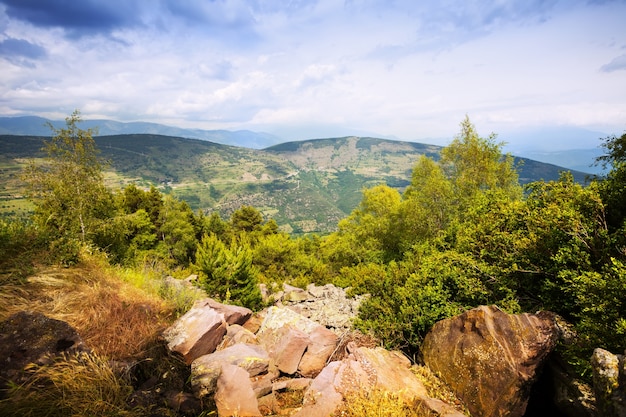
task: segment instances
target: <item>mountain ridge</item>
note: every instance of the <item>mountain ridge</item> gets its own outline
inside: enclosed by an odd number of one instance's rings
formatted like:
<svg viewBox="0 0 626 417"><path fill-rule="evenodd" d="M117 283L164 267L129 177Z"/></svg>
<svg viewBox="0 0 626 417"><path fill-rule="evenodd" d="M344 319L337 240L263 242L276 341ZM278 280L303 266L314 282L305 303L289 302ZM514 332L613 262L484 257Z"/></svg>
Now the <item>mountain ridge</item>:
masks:
<svg viewBox="0 0 626 417"><path fill-rule="evenodd" d="M593 138L594 140L608 136L604 133L573 127L546 127L544 128L531 128L502 133L499 137L504 139L504 150L518 156L536 160L575 170L597 174L603 174L607 171L594 164L595 158L604 153L600 147L588 148L579 146ZM296 142L274 134L247 130L210 130L187 128L180 128L152 122L122 122L106 119L86 119L81 122L81 128L97 128L99 136L126 134L155 134L204 140L229 145L257 149L263 149L284 143ZM0 134L47 136L52 135L48 123L57 129L65 127L65 120L51 120L37 116L0 116ZM443 139L430 139L408 140L382 135L375 135L376 138L413 143L441 143ZM371 137L371 134L355 134L351 136ZM305 138L296 141L318 140ZM517 146L508 146L512 142L516 142ZM561 149L555 149L554 144L558 144ZM330 134L326 139L333 139Z"/></svg>
<svg viewBox="0 0 626 417"><path fill-rule="evenodd" d="M203 140L150 134L98 136L95 140L103 158L112 162L106 173L107 186L119 190L130 182L146 188L155 185L164 191L187 201L192 208L207 213L217 211L225 218L244 204L258 208L266 218L274 218L282 230L292 233L326 233L335 229L339 221L350 213L361 201L363 189L384 183L401 191L410 183L412 170L420 155L426 155L437 160L441 146L374 138L348 137L283 143L261 150L225 145ZM7 201L18 194L18 176L29 158L42 157L41 148L47 137L0 135L0 169L3 173L3 179L0 183L0 199ZM523 162L519 169L520 182L525 183L541 179L554 181L565 168L517 157L516 162ZM587 173L573 171L575 180L584 183Z"/></svg>

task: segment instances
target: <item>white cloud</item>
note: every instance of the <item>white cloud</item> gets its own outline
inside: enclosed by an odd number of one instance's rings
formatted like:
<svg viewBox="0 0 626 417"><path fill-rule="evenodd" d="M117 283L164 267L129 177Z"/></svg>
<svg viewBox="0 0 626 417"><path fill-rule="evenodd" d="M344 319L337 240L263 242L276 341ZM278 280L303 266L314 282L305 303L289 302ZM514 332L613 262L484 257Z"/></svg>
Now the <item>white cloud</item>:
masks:
<svg viewBox="0 0 626 417"><path fill-rule="evenodd" d="M265 130L297 132L299 125L306 134L336 130L374 132L410 139L455 135L462 117L468 113L481 132L507 130L517 126L571 124L622 131L626 109L626 82L622 70L624 29L621 17L626 15L626 5L617 1L595 6L582 1L480 2L349 1L342 4L332 0L279 2L243 1L189 2L163 0L148 7L136 2L137 14L131 19L112 14L97 28L80 32L75 23L64 29L60 15L51 16L48 24L10 14L0 5L0 40L18 39L43 49L24 49L32 66L23 66L0 48L0 112L4 114L67 115L76 107L86 116L171 123L184 127L239 129L261 127ZM84 13L92 18L99 9L88 9Z"/></svg>

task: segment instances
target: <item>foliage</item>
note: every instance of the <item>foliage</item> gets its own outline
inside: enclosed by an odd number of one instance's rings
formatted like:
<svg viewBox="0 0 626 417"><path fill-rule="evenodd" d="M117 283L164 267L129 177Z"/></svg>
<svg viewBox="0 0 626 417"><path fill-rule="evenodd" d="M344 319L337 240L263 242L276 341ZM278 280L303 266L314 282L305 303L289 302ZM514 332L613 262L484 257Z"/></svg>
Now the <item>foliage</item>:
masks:
<svg viewBox="0 0 626 417"><path fill-rule="evenodd" d="M241 234L239 241L233 237L229 248L216 235L211 234L203 237L197 249L195 267L200 274L201 285L209 295L225 302L237 304L253 309L259 308L261 304L261 296L257 281L258 272L252 264L252 251L249 241Z"/></svg>
<svg viewBox="0 0 626 417"><path fill-rule="evenodd" d="M33 271L33 265L36 259L40 261L45 257L42 243L35 228L31 223L18 219L0 219L0 285L6 283L14 281L19 282Z"/></svg>
<svg viewBox="0 0 626 417"><path fill-rule="evenodd" d="M80 247L73 242L78 241L83 243L90 242L113 212L114 205L111 193L105 188L102 172L102 165L98 158L92 130L80 130L77 125L81 120L79 111L75 111L70 117L66 118L66 129L53 129L55 136L43 146L47 157L46 164L42 166L31 163L25 173L24 179L28 186L27 193L35 205L35 221L41 229L48 233L53 246L61 251L73 248L62 256L63 260L69 263L75 262L76 248Z"/></svg>

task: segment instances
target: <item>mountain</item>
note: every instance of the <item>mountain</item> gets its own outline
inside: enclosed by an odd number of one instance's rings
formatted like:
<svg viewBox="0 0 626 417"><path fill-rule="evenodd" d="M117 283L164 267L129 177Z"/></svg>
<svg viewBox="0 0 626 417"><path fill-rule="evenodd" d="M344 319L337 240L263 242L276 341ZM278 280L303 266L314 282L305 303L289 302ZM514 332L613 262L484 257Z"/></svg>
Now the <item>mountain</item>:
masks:
<svg viewBox="0 0 626 417"><path fill-rule="evenodd" d="M100 136L95 138L102 157L111 163L106 175L107 184L113 189L121 189L130 181L146 188L153 184L164 191L187 201L192 208L208 212L217 210L225 218L242 205L256 206L267 218L274 218L282 229L291 233L328 232L335 229L338 222L352 211L361 200L363 189L383 183L402 190L409 184L413 167L420 155L426 155L438 160L441 146L363 137L347 137L284 143L261 150L230 146L201 140L150 134ZM4 200L5 211L14 210L20 199L18 175L28 158L40 156L44 137L0 135L0 200ZM556 179L564 168L519 157L521 182ZM586 173L574 171L575 180L584 182Z"/></svg>
<svg viewBox="0 0 626 417"><path fill-rule="evenodd" d="M234 131L220 130L184 129L155 123L141 122L132 122L126 123L103 119L83 120L80 124L81 129L96 128L99 136L127 134L147 134L171 136L205 140L228 145L259 149L282 142L282 138L266 133L240 130ZM51 130L48 123L57 129L66 127L65 121L54 121L34 116L23 116L21 117L0 117L0 134L15 135L50 136Z"/></svg>

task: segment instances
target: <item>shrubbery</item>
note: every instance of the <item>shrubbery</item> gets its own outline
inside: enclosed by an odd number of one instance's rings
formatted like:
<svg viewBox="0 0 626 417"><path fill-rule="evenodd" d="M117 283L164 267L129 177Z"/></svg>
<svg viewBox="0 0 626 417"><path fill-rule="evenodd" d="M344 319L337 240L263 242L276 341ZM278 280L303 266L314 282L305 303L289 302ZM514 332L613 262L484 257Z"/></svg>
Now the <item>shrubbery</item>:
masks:
<svg viewBox="0 0 626 417"><path fill-rule="evenodd" d="M583 363L596 345L620 352L626 343L625 260L626 235L625 210L626 135L606 139L607 156L602 159L613 167L605 180L598 179L585 186L574 182L572 176L564 173L558 181L530 183L523 191L511 156L503 156L494 136L482 139L467 118L461 124L461 132L442 153L439 162L422 156L416 163L409 186L402 193L383 184L364 191L362 200L350 215L339 223L338 231L328 236L292 237L279 231L275 221L266 219L253 207L243 206L225 220L216 214L194 213L187 204L153 188L144 191L131 184L115 194L105 189L90 131L78 130L79 115L75 113L47 147L49 162L45 167L32 165L26 176L35 208L32 224L15 221L0 221L0 264L4 271L24 270L25 259L36 250L46 254L39 260L55 260L67 264L76 263L84 247L107 254L111 262L133 268L147 267L170 274L199 273L202 287L219 300L257 308L262 305L258 283L274 288L285 282L294 285L334 283L359 294L370 293L357 322L362 330L373 332L388 345L416 353L424 336L435 322L481 304L496 304L510 312L552 310L576 326L580 342L566 354L574 362ZM12 259L23 259L20 267Z"/></svg>

